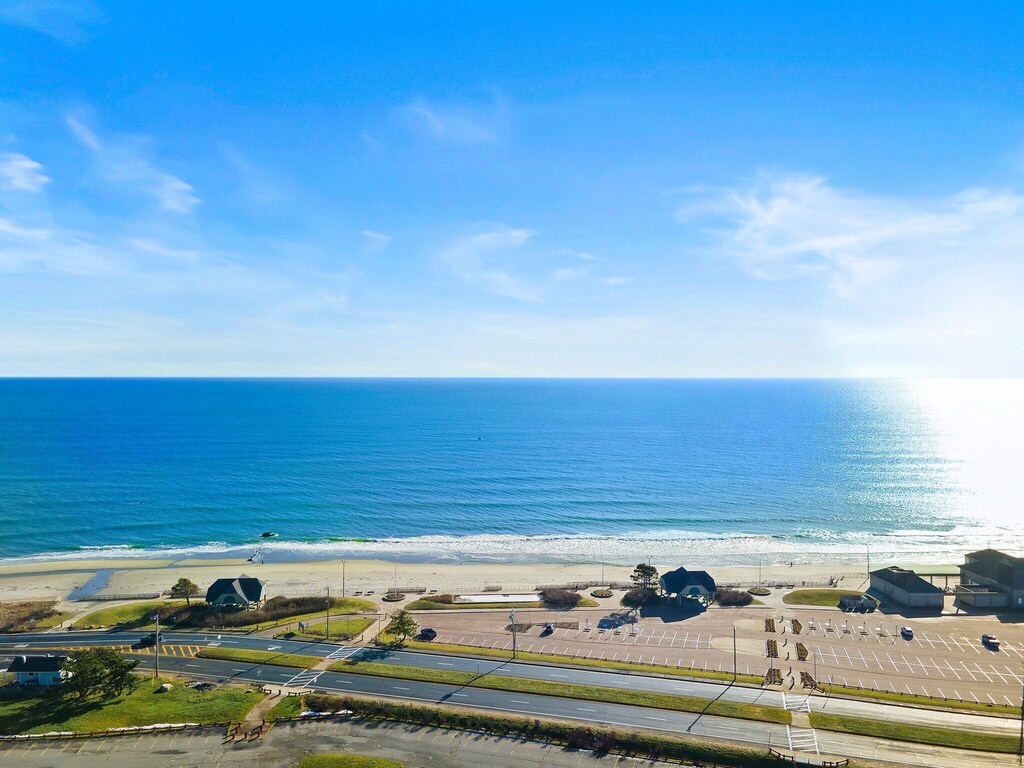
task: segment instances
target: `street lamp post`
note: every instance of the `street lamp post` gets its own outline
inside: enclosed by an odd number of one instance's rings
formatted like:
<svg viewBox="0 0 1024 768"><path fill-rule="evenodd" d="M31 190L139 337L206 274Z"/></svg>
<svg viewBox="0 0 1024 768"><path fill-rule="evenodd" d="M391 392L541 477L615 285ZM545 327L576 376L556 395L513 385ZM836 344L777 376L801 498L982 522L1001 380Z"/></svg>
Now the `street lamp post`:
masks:
<svg viewBox="0 0 1024 768"><path fill-rule="evenodd" d="M733 682L735 683L737 679L737 650L736 629L734 625L733 630L733 660L734 664L733 675Z"/></svg>
<svg viewBox="0 0 1024 768"><path fill-rule="evenodd" d="M515 609L513 608L509 614L509 618L511 622L512 636L512 658L517 659L517 630L515 620Z"/></svg>
<svg viewBox="0 0 1024 768"><path fill-rule="evenodd" d="M1024 678L1022 678L1021 710L1020 711L1020 732L1018 750L1018 764L1024 763Z"/></svg>
<svg viewBox="0 0 1024 768"><path fill-rule="evenodd" d="M155 619L156 624L155 641L155 679L159 677L160 639L161 640L160 634L159 613L155 613L151 618Z"/></svg>
<svg viewBox="0 0 1024 768"><path fill-rule="evenodd" d="M345 598L346 596L346 560L342 559L342 571L343 569L342 578L342 597Z"/></svg>
<svg viewBox="0 0 1024 768"><path fill-rule="evenodd" d="M326 592L327 591L326 634L326 639L329 643L330 639L329 625L330 623L330 609L331 605L330 598L330 590L328 585Z"/></svg>

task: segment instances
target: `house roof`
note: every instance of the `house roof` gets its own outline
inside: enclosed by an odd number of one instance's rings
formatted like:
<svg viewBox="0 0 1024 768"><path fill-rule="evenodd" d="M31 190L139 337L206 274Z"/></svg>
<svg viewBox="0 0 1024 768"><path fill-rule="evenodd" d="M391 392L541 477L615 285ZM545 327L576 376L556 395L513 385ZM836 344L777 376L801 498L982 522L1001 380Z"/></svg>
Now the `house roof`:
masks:
<svg viewBox="0 0 1024 768"><path fill-rule="evenodd" d="M670 594L678 594L687 592L691 587L698 586L709 592L716 592L716 581L705 571L691 570L681 567L675 570L663 574L659 580L664 591Z"/></svg>
<svg viewBox="0 0 1024 768"><path fill-rule="evenodd" d="M15 656L7 671L13 673L24 672L56 672L60 670L62 664L67 657L66 653L58 655L41 655L29 656L27 655Z"/></svg>
<svg viewBox="0 0 1024 768"><path fill-rule="evenodd" d="M925 594L943 593L942 589L930 583L911 570L906 570L893 566L872 571L870 575L909 593Z"/></svg>
<svg viewBox="0 0 1024 768"><path fill-rule="evenodd" d="M265 584L263 580L253 577L243 575L235 579L225 578L218 579L207 589L206 602L214 602L219 598L225 595L234 595L241 599L251 603L262 600Z"/></svg>
<svg viewBox="0 0 1024 768"><path fill-rule="evenodd" d="M967 555L965 564L960 566L962 575L972 575L993 581L1001 586L1012 589L1024 589L1024 558L1011 556L993 549L985 549Z"/></svg>

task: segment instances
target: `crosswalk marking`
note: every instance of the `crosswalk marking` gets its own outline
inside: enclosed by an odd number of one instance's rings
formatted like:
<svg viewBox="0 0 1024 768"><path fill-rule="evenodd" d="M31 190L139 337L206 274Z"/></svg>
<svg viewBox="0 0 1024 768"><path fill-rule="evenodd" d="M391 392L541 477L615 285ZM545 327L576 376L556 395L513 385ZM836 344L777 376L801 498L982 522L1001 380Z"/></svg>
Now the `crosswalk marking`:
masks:
<svg viewBox="0 0 1024 768"><path fill-rule="evenodd" d="M296 675L284 684L285 687L304 687L313 686L323 671L305 670Z"/></svg>
<svg viewBox="0 0 1024 768"><path fill-rule="evenodd" d="M787 735L789 743L790 751L809 752L820 754L815 729L804 729L796 728L787 725Z"/></svg>
<svg viewBox="0 0 1024 768"><path fill-rule="evenodd" d="M347 659L359 650L359 648L342 646L332 652L326 656L327 659L338 660Z"/></svg>

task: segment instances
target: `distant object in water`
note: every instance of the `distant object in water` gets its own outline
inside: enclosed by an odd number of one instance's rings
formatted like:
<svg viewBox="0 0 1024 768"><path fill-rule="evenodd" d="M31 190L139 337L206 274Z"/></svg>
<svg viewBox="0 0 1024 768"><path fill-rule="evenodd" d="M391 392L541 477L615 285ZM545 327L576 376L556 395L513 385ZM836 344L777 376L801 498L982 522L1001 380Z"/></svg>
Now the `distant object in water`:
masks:
<svg viewBox="0 0 1024 768"><path fill-rule="evenodd" d="M278 536L277 532L271 531L266 531L261 534L262 539L263 538L272 538Z"/></svg>

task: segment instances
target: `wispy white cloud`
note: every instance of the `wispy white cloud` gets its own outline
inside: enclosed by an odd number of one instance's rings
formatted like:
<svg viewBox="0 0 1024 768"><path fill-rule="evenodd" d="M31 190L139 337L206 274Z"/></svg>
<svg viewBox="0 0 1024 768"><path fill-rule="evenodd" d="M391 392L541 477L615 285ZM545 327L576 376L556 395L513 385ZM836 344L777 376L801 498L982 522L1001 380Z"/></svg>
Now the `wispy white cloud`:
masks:
<svg viewBox="0 0 1024 768"><path fill-rule="evenodd" d="M442 259L458 277L470 283L483 287L499 295L526 301L537 301L543 292L539 286L530 285L501 268L487 266L486 259L496 254L506 253L511 249L519 249L536 233L529 229L514 229L501 225L486 231L458 238L444 249L441 255Z"/></svg>
<svg viewBox="0 0 1024 768"><path fill-rule="evenodd" d="M103 178L116 183L125 185L154 199L162 209L177 213L188 213L201 201L190 184L175 176L160 169L144 156L143 147L144 142L136 138L120 137L115 139L101 140L96 133L74 117L68 116L66 120L67 125L79 142L93 153L98 171Z"/></svg>
<svg viewBox="0 0 1024 768"><path fill-rule="evenodd" d="M5 0L0 5L0 22L34 30L70 45L80 42L87 36L87 26L101 19L101 14L93 3L88 0Z"/></svg>
<svg viewBox="0 0 1024 768"><path fill-rule="evenodd" d="M382 251L388 247L393 240L392 236L367 229L365 229L361 232L365 239L365 246L364 250L368 253L376 253Z"/></svg>
<svg viewBox="0 0 1024 768"><path fill-rule="evenodd" d="M37 192L46 184L53 180L43 172L43 165L22 154L11 152L0 154L0 182L9 189L22 191Z"/></svg>
<svg viewBox="0 0 1024 768"><path fill-rule="evenodd" d="M421 99L412 100L401 107L399 113L407 119L418 129L437 141L454 144L487 144L499 142L507 130L508 116L505 100L497 98L486 104L446 103Z"/></svg>
<svg viewBox="0 0 1024 768"><path fill-rule="evenodd" d="M1024 227L1024 196L1008 191L974 189L938 199L912 199L891 197L835 188L822 177L798 174L783 176L763 175L747 187L720 191L685 204L675 213L678 221L714 220L713 233L724 254L734 258L750 275L767 280L814 276L825 278L836 293L848 296L914 261L952 256L969 257L970 248L1009 227L1020 232ZM1009 240L1004 245L1016 249Z"/></svg>
<svg viewBox="0 0 1024 768"><path fill-rule="evenodd" d="M602 283L608 286L620 286L628 283L632 280L627 276L610 276L602 279Z"/></svg>

